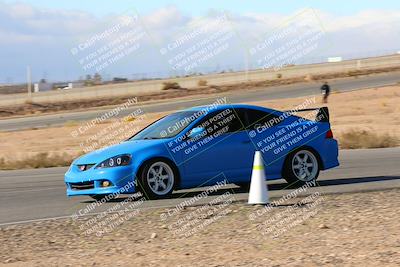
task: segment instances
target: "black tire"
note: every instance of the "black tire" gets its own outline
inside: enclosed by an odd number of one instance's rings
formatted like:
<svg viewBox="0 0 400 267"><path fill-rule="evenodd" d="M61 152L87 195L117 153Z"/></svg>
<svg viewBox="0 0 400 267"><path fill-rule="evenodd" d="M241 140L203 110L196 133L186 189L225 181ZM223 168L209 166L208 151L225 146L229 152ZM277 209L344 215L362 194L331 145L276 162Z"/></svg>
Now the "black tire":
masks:
<svg viewBox="0 0 400 267"><path fill-rule="evenodd" d="M250 180L249 182L245 182L235 183L238 187L239 186L241 191L243 191L248 192L250 188Z"/></svg>
<svg viewBox="0 0 400 267"><path fill-rule="evenodd" d="M138 173L138 185L139 189L143 194L146 199L161 199L168 198L172 192L175 188L178 180L178 173L176 169L172 164L167 161L163 159L155 159L145 163L145 164L141 169L140 173ZM168 181L168 183L160 177L158 177L159 183L163 183L166 187L163 192L156 193L154 189L157 186L151 181L147 181L155 177L149 177L150 169L156 167L155 164L162 164L164 171L160 176L170 175L172 172L172 180L170 185Z"/></svg>
<svg viewBox="0 0 400 267"><path fill-rule="evenodd" d="M307 183L314 182L318 178L321 167L319 156L312 150L308 148L299 148L288 155L285 161L284 166L282 173L282 177L293 187L298 187L302 186ZM302 155L307 155L307 157L302 158ZM297 160L300 158L302 161ZM313 164L312 168L310 164ZM306 159L306 161L303 160ZM310 175L307 174L310 173Z"/></svg>

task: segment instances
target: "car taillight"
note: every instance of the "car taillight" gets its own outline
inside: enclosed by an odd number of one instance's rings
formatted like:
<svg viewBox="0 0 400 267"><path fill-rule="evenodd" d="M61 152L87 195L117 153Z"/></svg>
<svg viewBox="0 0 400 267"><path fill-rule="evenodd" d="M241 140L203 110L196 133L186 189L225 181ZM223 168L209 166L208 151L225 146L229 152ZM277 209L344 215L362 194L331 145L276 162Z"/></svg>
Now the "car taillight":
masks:
<svg viewBox="0 0 400 267"><path fill-rule="evenodd" d="M332 139L333 137L333 133L331 129L329 129L326 133L326 139Z"/></svg>

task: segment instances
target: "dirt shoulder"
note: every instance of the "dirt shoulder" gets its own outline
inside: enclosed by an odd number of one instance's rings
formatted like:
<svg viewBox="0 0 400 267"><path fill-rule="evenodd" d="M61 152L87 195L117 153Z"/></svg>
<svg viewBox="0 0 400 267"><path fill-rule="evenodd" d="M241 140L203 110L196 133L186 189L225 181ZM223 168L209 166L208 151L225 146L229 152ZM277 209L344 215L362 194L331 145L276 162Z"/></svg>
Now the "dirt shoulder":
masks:
<svg viewBox="0 0 400 267"><path fill-rule="evenodd" d="M150 123L168 113L161 113L141 114L134 119L110 119L88 126L88 122L68 122L62 127L57 127L42 129L35 129L11 132L0 132L0 168L7 169L58 166L65 166L79 154L116 143L126 139ZM400 86L390 86L379 88L358 90L350 92L334 93L330 96L328 106L330 110L332 129L342 148L359 148L388 147L400 145L400 94ZM318 107L323 106L320 95L295 98L248 103L282 110L287 110L295 107L311 99L311 104L307 107Z"/></svg>
<svg viewBox="0 0 400 267"><path fill-rule="evenodd" d="M212 207L220 212L211 214L200 206L183 209L172 219L176 222L194 214L191 218L204 226L191 234L185 236L192 228L188 227L177 235L170 220L162 220L165 209L140 210L140 205L131 217L101 236L94 234L84 235L85 227L90 218L57 220L1 227L0 232L0 265L9 266L176 266L373 266L400 266L400 254L399 223L400 217L400 190L389 191L333 195L320 195L315 198L305 197L292 199L277 207L266 210L264 206L252 206L242 203L229 204L220 209L218 205ZM204 212L210 215L203 216Z"/></svg>

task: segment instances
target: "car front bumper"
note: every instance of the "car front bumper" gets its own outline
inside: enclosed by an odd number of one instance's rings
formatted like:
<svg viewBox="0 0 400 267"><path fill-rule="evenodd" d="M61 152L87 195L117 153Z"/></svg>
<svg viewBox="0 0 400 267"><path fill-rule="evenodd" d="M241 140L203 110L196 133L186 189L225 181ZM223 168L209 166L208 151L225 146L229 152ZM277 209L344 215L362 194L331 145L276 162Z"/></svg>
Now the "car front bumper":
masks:
<svg viewBox="0 0 400 267"><path fill-rule="evenodd" d="M114 194L118 193L123 194L130 194L136 192L135 179L135 171L131 165L109 168L98 169L92 168L86 171L79 171L76 165L72 165L65 175L66 190L67 196L92 195L99 195ZM112 185L105 187L101 186L103 181L109 181Z"/></svg>

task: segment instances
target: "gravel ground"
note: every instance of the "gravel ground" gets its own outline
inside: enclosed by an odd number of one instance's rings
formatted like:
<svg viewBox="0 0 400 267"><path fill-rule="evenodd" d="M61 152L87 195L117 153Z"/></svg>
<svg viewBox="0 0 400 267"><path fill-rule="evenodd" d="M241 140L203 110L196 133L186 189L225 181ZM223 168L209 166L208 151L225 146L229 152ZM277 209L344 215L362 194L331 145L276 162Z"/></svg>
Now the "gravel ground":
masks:
<svg viewBox="0 0 400 267"><path fill-rule="evenodd" d="M140 202L115 202L119 206L127 205L125 211L104 217L91 217L57 220L10 226L3 226L0 230L0 266L176 266L347 266L400 266L400 190L334 195L323 195L315 194L305 198L295 197L280 203L277 207L254 206L233 202L235 195L221 195L222 204L171 210L162 209L140 210ZM99 231L90 232L100 221L108 223L101 229L109 229L107 233Z"/></svg>

